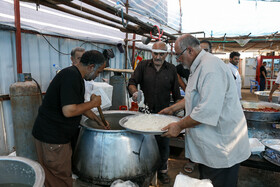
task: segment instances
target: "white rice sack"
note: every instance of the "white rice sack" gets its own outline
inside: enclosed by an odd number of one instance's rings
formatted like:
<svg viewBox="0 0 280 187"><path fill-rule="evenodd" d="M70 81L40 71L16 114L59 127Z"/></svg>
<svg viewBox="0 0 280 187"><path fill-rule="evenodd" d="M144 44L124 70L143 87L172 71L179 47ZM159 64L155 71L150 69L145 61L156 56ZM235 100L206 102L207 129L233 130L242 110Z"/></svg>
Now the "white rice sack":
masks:
<svg viewBox="0 0 280 187"><path fill-rule="evenodd" d="M134 117L129 118L124 124L124 126L130 129L141 131L161 131L161 129L169 124L180 120L175 118L176 117L161 115L146 114L142 114Z"/></svg>
<svg viewBox="0 0 280 187"><path fill-rule="evenodd" d="M175 182L173 187L213 187L212 183L209 179L205 179L201 180L194 178L192 178L186 175L179 173L176 177Z"/></svg>

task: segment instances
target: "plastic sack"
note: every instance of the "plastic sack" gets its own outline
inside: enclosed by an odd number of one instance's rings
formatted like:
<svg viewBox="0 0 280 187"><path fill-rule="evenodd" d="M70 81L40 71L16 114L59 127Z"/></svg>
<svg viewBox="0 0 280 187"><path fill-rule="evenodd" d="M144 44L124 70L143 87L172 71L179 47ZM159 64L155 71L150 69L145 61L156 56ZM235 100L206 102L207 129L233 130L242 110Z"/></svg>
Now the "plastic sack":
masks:
<svg viewBox="0 0 280 187"><path fill-rule="evenodd" d="M93 89L91 93L92 94L98 95L101 96L101 100L102 102L100 107L102 108L100 109L108 109L111 105L112 107L112 103L111 101L103 90L104 89L98 88L97 89ZM97 108L93 108L92 110L97 111Z"/></svg>
<svg viewBox="0 0 280 187"><path fill-rule="evenodd" d="M102 83L91 81L85 81L85 97L84 95L85 102L90 101L90 96L93 94L101 96L101 102L102 100L101 107L103 110L108 109L112 106L112 101L111 103L112 97L113 87L107 83ZM91 110L96 111L97 111L97 108L94 108Z"/></svg>
<svg viewBox="0 0 280 187"><path fill-rule="evenodd" d="M256 138L249 138L250 147L252 154L259 154L263 151L265 150L265 146Z"/></svg>
<svg viewBox="0 0 280 187"><path fill-rule="evenodd" d="M207 179L200 180L195 178L192 178L186 175L179 173L176 177L175 182L173 187L213 187L211 180Z"/></svg>
<svg viewBox="0 0 280 187"><path fill-rule="evenodd" d="M115 181L109 186L112 187L140 187L138 185L133 183L134 182L128 181L124 181L119 179Z"/></svg>

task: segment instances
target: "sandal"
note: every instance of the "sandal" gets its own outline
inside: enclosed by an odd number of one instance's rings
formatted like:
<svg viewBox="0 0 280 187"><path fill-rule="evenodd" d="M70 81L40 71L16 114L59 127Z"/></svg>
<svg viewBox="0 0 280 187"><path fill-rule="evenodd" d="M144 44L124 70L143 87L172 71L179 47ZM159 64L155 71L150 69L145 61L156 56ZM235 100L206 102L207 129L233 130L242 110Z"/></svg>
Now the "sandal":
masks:
<svg viewBox="0 0 280 187"><path fill-rule="evenodd" d="M187 173L192 173L194 169L195 165L195 163L189 162L185 164L183 169L185 169L183 170Z"/></svg>
<svg viewBox="0 0 280 187"><path fill-rule="evenodd" d="M162 184L169 184L170 183L170 179L168 175L166 174L168 173L158 173L157 179L158 178Z"/></svg>

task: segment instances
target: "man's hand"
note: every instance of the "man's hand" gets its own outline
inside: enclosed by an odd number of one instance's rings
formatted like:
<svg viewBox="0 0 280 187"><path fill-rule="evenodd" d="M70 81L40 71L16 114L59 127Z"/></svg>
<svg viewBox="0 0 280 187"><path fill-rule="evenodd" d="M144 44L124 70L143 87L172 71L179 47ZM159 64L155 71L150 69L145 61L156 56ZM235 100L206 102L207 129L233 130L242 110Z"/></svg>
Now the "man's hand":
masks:
<svg viewBox="0 0 280 187"><path fill-rule="evenodd" d="M96 107L101 105L101 96L97 96L94 94L92 94L90 98L90 101L94 103Z"/></svg>
<svg viewBox="0 0 280 187"><path fill-rule="evenodd" d="M108 121L107 120L105 125L102 121L99 121L98 124L99 125L105 127L103 128L107 130L111 130L111 129L110 125Z"/></svg>
<svg viewBox="0 0 280 187"><path fill-rule="evenodd" d="M135 102L137 102L138 95L138 91L134 92L132 96L132 100Z"/></svg>
<svg viewBox="0 0 280 187"><path fill-rule="evenodd" d="M162 135L162 137L167 137L169 138L173 137L177 137L183 129L181 129L181 128L177 122L173 123L172 123L161 129L163 131L168 130L167 132Z"/></svg>
<svg viewBox="0 0 280 187"><path fill-rule="evenodd" d="M272 95L269 94L268 101L271 102L272 102Z"/></svg>
<svg viewBox="0 0 280 187"><path fill-rule="evenodd" d="M159 114L163 114L172 115L173 113L173 109L172 111L171 107L166 107L168 108L165 108L158 113Z"/></svg>

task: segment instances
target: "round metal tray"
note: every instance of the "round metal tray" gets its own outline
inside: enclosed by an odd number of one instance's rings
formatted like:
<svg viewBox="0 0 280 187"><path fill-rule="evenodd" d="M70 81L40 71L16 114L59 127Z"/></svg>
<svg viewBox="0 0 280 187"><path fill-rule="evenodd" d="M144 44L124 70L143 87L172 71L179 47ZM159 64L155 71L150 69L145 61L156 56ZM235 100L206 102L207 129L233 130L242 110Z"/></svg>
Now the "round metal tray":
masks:
<svg viewBox="0 0 280 187"><path fill-rule="evenodd" d="M256 94L258 98L258 100L263 101L269 102L268 101L268 99L270 91L257 91L253 93ZM280 92L274 92L272 96L272 102L274 103L278 103L278 97L280 96Z"/></svg>
<svg viewBox="0 0 280 187"><path fill-rule="evenodd" d="M258 109L267 107L272 108L279 110L280 110L280 105L275 103L263 102L254 102L242 101L241 103L243 107L244 113L247 120L255 121L268 122L272 123L279 122L280 120L280 112L261 112L251 111L247 111L246 108L251 108Z"/></svg>
<svg viewBox="0 0 280 187"><path fill-rule="evenodd" d="M167 131L163 131L160 130L156 131L143 131L130 128L124 125L130 118L134 118L140 115L145 115L143 114L136 114L138 115L134 115L123 117L125 118L120 119L119 123L120 125L121 126L126 129L132 132L144 134L147 134L160 135ZM148 115L161 116L168 117L174 119L176 122L181 120L181 118L173 116L168 115L156 114L150 114Z"/></svg>
<svg viewBox="0 0 280 187"><path fill-rule="evenodd" d="M280 153L280 139L264 139L263 141L262 139L262 144L269 148L274 150Z"/></svg>
<svg viewBox="0 0 280 187"><path fill-rule="evenodd" d="M275 165L280 166L280 164L276 162L272 159L266 155L264 154L266 153L262 152L261 155L264 159Z"/></svg>

